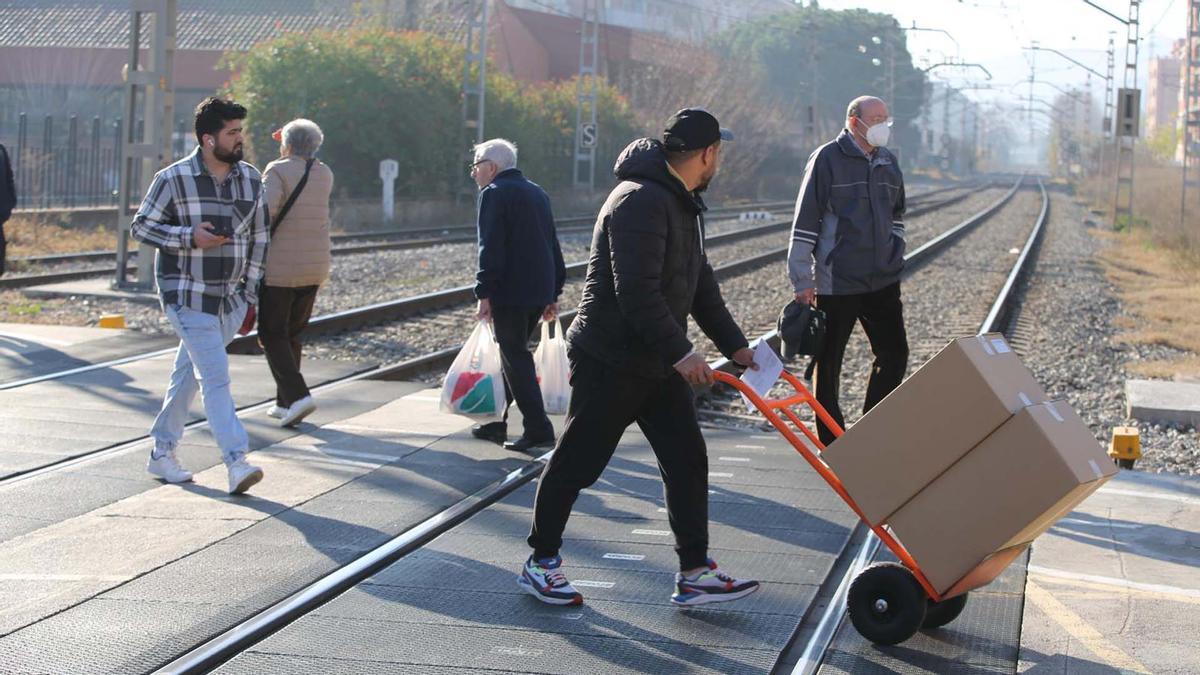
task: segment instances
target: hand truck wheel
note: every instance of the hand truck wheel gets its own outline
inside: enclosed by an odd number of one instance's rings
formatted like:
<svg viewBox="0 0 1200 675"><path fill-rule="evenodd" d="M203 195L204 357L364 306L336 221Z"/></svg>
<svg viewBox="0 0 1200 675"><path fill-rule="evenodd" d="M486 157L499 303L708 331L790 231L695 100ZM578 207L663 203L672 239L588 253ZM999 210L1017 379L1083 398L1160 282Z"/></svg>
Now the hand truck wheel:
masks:
<svg viewBox="0 0 1200 675"><path fill-rule="evenodd" d="M925 619L921 627L927 629L941 627L951 622L960 615L966 604L968 595L965 593L936 603L929 598Z"/></svg>
<svg viewBox="0 0 1200 675"><path fill-rule="evenodd" d="M1132 470L1135 464L1135 460L1131 459L1118 459L1117 464L1119 468L1127 470Z"/></svg>
<svg viewBox="0 0 1200 675"><path fill-rule="evenodd" d="M926 617L928 597L910 570L898 563L885 562L872 565L859 574L851 584L848 593L848 611L852 624L862 636L875 644L892 645L902 642L913 636L921 627Z"/></svg>

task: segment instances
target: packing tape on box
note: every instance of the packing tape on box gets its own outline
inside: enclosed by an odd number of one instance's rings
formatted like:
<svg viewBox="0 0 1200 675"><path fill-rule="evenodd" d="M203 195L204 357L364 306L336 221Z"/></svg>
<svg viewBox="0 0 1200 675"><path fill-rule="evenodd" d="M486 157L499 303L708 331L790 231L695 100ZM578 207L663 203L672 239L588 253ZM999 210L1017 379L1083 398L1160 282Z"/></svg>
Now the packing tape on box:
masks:
<svg viewBox="0 0 1200 675"><path fill-rule="evenodd" d="M1065 421L1065 419L1056 409L1053 403L1046 403L1046 407L1052 416L1060 423Z"/></svg>
<svg viewBox="0 0 1200 675"><path fill-rule="evenodd" d="M994 356L995 352L992 347L984 336L980 335L977 338L977 339L985 352L988 356Z"/></svg>
<svg viewBox="0 0 1200 675"><path fill-rule="evenodd" d="M991 344L997 353L1001 354L1010 352L1011 348L1007 344L1002 338L991 338Z"/></svg>
<svg viewBox="0 0 1200 675"><path fill-rule="evenodd" d="M1032 406L1033 404L1030 398L1023 392L1019 392L1018 397L1022 404L1026 407Z"/></svg>
<svg viewBox="0 0 1200 675"><path fill-rule="evenodd" d="M1089 464L1094 472L1097 479L1102 478L1104 474L1095 460L1089 460Z"/></svg>

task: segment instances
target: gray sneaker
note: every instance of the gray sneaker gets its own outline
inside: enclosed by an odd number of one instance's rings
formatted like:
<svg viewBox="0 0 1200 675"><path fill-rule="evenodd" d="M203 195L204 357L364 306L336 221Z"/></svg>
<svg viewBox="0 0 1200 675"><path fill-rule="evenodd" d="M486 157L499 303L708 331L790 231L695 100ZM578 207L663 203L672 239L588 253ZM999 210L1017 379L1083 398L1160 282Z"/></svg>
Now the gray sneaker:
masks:
<svg viewBox="0 0 1200 675"><path fill-rule="evenodd" d="M167 451L160 457L154 458L152 454L147 464L147 472L169 483L179 483L191 481L194 475L182 466L178 460L174 451Z"/></svg>
<svg viewBox="0 0 1200 675"><path fill-rule="evenodd" d="M229 494L241 494L263 479L264 473L261 468L250 465L246 462L244 457L240 457L228 466L229 488Z"/></svg>

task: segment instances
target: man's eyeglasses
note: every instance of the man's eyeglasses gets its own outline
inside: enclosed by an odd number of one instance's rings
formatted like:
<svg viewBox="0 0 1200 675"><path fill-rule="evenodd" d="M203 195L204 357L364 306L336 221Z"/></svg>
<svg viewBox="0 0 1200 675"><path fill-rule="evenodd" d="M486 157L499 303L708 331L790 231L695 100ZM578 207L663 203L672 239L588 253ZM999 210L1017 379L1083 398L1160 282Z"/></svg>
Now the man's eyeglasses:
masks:
<svg viewBox="0 0 1200 675"><path fill-rule="evenodd" d="M488 159L482 159L468 164L468 168L469 172L474 172L482 163L493 161Z"/></svg>

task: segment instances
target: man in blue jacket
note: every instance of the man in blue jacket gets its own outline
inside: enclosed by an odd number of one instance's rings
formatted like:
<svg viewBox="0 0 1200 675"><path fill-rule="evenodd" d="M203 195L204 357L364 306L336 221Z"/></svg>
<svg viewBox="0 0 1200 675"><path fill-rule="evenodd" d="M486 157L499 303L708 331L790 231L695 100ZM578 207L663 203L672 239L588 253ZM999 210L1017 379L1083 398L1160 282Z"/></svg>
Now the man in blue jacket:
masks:
<svg viewBox="0 0 1200 675"><path fill-rule="evenodd" d="M528 343L540 320L553 321L557 315L557 302L565 281L565 268L547 193L517 170L517 147L507 140L494 139L475 146L471 175L481 190L478 205L478 267L475 294L478 299L478 318L491 321L500 348L506 387L507 404L515 400L523 416L523 435L515 441L507 442L507 406L505 420L475 427L472 432L475 437L503 444L506 449L521 451L554 446L554 429L545 412Z"/></svg>
<svg viewBox="0 0 1200 675"><path fill-rule="evenodd" d="M864 95L848 104L845 127L837 138L815 150L808 160L795 209L793 232L788 254L788 271L796 303L815 305L827 315L827 331L821 353L816 356L814 384L816 398L839 426L845 426L839 401L841 370L846 347L855 325L861 323L875 357L868 383L863 410L864 414L900 384L907 369L908 347L901 298L901 280L905 251L905 193L903 177L896 157L887 149L892 121L885 101ZM833 431L818 423L819 438L827 445L835 440Z"/></svg>

